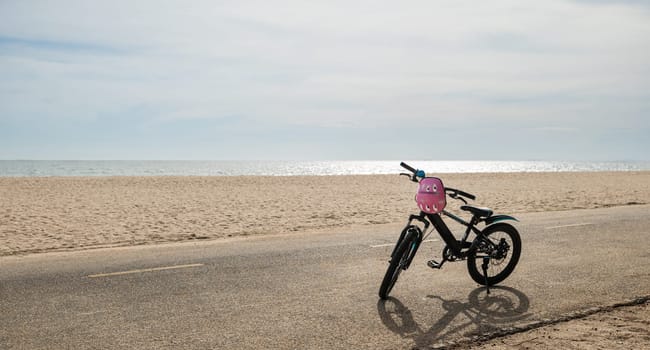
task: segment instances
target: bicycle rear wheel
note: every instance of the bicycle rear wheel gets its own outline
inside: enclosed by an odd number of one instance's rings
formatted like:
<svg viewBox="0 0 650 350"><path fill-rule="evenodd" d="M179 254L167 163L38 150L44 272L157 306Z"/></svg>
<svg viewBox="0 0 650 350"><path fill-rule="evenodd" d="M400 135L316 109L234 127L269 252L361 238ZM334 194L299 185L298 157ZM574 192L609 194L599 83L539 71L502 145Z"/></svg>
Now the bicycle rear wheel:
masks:
<svg viewBox="0 0 650 350"><path fill-rule="evenodd" d="M472 279L476 282L482 285L487 285L492 286L506 279L513 271L518 262L521 252L521 240L518 231L512 226L508 224L502 223L488 227L484 230L485 238L479 245L476 251L468 256L467 261L468 271ZM488 259L487 278L484 273L482 266L484 259Z"/></svg>
<svg viewBox="0 0 650 350"><path fill-rule="evenodd" d="M389 294L394 286L402 270L405 270L409 265L410 261L413 257L413 254L417 248L417 233L411 230L408 230L404 237L396 248L382 282L379 291L379 297L383 300L387 299Z"/></svg>

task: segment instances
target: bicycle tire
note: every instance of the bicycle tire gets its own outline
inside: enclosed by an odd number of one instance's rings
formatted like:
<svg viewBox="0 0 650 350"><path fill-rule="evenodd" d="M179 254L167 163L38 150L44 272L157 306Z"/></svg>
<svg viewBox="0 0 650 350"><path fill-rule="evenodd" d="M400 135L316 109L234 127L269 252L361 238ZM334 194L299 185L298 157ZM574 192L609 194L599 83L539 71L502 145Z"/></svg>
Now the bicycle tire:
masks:
<svg viewBox="0 0 650 350"><path fill-rule="evenodd" d="M382 300L386 300L388 296L395 284L402 270L404 270L409 264L409 257L410 253L415 247L417 239L415 233L409 230L399 244L392 257L387 270L381 284L379 291L379 296Z"/></svg>
<svg viewBox="0 0 650 350"><path fill-rule="evenodd" d="M498 260L490 257L490 268L504 263L506 259L509 259L503 269L491 277L488 269L487 285L491 286L501 282L507 278L514 270L519 260L521 253L521 238L516 228L509 224L501 223L492 226L488 226L484 231L485 237L496 244L507 237L511 241L507 241L509 249L504 258ZM467 258L467 265L469 274L474 281L482 285L486 285L486 279L483 273L481 265L486 252L477 251L470 254ZM499 233L505 234L503 237ZM494 242L495 238L499 241Z"/></svg>

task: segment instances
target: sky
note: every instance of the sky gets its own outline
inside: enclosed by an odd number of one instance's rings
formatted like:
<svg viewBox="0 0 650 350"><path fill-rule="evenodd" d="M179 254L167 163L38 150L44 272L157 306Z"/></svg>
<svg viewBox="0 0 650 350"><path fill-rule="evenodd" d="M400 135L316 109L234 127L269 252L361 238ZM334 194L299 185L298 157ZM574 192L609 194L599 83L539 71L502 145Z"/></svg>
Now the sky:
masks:
<svg viewBox="0 0 650 350"><path fill-rule="evenodd" d="M217 1L67 1L0 0L0 159L348 160L401 159L467 160L650 160L650 1L581 0L517 1Z"/></svg>

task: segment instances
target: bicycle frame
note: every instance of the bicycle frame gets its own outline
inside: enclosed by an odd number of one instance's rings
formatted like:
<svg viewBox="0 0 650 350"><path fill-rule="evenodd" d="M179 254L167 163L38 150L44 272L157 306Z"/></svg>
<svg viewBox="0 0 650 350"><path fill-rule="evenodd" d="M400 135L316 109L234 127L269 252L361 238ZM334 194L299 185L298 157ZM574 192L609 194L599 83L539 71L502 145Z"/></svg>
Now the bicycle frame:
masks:
<svg viewBox="0 0 650 350"><path fill-rule="evenodd" d="M410 215L407 227L411 225L414 220L421 222L425 226L424 230L425 232L432 223L435 229L454 255L460 258L465 258L469 253L474 251L483 236L483 232L474 226L480 221L477 217L473 217L469 222L443 209L442 214L452 219L467 228L461 240L457 240L446 224L442 219L440 214L429 214L422 212L418 215ZM467 241L470 232L474 232L477 236L471 243ZM400 241L403 237L404 231L400 237ZM468 248L467 251L463 249Z"/></svg>

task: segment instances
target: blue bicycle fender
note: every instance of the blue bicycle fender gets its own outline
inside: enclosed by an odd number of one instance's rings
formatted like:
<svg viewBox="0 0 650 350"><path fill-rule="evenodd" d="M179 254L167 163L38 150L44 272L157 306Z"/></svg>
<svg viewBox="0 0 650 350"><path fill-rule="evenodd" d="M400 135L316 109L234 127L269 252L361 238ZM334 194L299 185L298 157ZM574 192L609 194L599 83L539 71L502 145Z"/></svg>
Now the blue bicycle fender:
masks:
<svg viewBox="0 0 650 350"><path fill-rule="evenodd" d="M518 222L519 220L512 216L506 215L495 215L487 218L485 220L486 225L490 225L494 223L509 220L516 221Z"/></svg>

